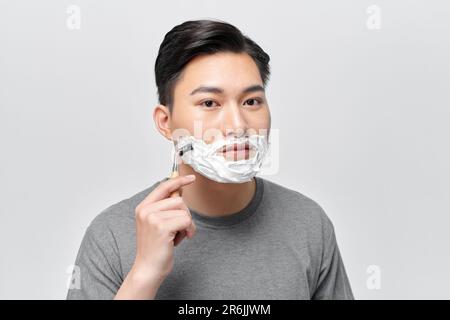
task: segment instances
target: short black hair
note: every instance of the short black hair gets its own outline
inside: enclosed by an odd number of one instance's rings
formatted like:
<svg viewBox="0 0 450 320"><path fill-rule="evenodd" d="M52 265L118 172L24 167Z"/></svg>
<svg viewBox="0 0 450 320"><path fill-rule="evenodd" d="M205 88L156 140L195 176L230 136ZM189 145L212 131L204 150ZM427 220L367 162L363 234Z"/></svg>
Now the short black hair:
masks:
<svg viewBox="0 0 450 320"><path fill-rule="evenodd" d="M228 23L218 20L195 20L188 21L176 26L166 34L160 46L157 58L155 64L155 78L158 91L159 103L168 107L171 112L173 105L173 96L175 84L187 63L196 56L221 52L246 53L252 57L256 64L259 70L263 84L265 87L270 75L270 69L269 65L270 57L263 49L248 37L241 33L239 29Z"/></svg>

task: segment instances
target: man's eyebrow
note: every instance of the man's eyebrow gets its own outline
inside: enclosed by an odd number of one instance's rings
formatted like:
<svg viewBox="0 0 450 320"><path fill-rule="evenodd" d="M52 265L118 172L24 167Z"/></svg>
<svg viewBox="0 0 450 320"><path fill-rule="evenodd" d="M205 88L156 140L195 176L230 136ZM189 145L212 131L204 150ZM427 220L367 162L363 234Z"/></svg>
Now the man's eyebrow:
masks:
<svg viewBox="0 0 450 320"><path fill-rule="evenodd" d="M249 93L253 92L262 91L264 94L265 90L264 87L260 85L253 85L249 87L244 90L243 89L243 93Z"/></svg>
<svg viewBox="0 0 450 320"><path fill-rule="evenodd" d="M224 90L220 88L216 87L206 86L201 86L192 91L190 95L193 95L197 93L213 93L220 94L224 92ZM265 92L265 90L263 86L259 85L253 85L243 90L243 93L249 93L259 91Z"/></svg>
<svg viewBox="0 0 450 320"><path fill-rule="evenodd" d="M203 93L201 92L208 93L215 93L219 94L224 92L223 91L221 88L215 87L205 86L201 86L192 91L190 95L193 95L197 93Z"/></svg>

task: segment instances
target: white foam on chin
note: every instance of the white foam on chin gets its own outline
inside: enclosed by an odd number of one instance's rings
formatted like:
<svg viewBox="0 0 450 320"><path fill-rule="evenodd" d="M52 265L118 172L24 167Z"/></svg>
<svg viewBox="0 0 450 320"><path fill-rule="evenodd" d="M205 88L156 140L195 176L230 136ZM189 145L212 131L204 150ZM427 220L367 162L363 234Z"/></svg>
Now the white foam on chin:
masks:
<svg viewBox="0 0 450 320"><path fill-rule="evenodd" d="M189 143L193 145L193 150L189 151L182 155L183 162L190 165L195 171L214 181L225 183L242 183L251 180L259 171L268 149L269 142L267 136L254 134L247 138L229 139L224 139L208 144L202 140L191 136L184 136L179 139L176 146L177 151ZM237 141L242 142L247 141L253 150L254 155L248 159L232 160L228 160L221 154L217 153L225 146L235 144Z"/></svg>

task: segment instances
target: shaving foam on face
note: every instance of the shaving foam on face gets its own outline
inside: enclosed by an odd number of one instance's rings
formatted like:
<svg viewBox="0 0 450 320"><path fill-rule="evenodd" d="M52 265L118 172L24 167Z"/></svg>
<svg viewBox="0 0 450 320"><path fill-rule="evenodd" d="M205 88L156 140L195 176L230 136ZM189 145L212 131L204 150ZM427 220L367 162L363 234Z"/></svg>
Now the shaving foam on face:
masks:
<svg viewBox="0 0 450 320"><path fill-rule="evenodd" d="M190 143L194 149L181 155L183 162L191 166L195 171L212 180L223 183L243 183L251 180L260 170L269 147L269 142L267 136L254 134L247 137L224 139L219 140L209 144L205 143L202 139L197 139L192 136L186 136L180 137L175 146L177 152ZM219 154L223 147L231 146L237 143L248 143L252 150L250 154L254 154L251 158L234 161L230 160Z"/></svg>

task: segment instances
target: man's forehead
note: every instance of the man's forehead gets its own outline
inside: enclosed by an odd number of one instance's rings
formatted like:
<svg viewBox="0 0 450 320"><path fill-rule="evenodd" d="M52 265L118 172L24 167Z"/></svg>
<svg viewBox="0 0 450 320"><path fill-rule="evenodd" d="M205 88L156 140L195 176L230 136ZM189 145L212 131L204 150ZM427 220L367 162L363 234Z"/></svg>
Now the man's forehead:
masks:
<svg viewBox="0 0 450 320"><path fill-rule="evenodd" d="M194 90L200 87L213 87L221 89L225 91L233 89L241 91L250 87L258 85L263 88L263 84L259 70L256 64L248 54L244 53L218 53L216 54L199 56L190 61L184 68L178 80L179 83L190 93Z"/></svg>

